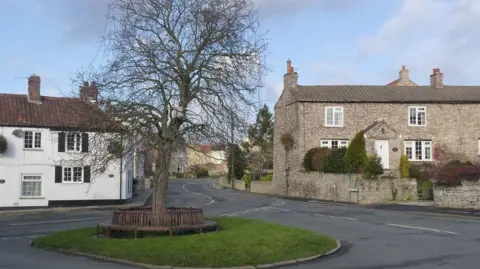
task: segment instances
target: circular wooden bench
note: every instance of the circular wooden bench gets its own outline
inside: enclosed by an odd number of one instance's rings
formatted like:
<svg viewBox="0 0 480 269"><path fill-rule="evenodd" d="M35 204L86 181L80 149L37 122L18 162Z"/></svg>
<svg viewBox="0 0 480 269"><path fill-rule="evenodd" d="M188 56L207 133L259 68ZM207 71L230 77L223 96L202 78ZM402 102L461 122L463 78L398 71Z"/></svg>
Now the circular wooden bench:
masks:
<svg viewBox="0 0 480 269"><path fill-rule="evenodd" d="M108 237L115 237L124 232L129 231L134 233L134 237L143 236L143 232L167 232L171 235L183 232L200 232L218 230L218 224L213 221L205 220L202 209L194 208L174 208L176 207L167 208L167 213L161 213L153 212L151 207L138 207L140 208L119 209L113 212L112 220L110 224L101 223L97 225L97 238L102 234Z"/></svg>

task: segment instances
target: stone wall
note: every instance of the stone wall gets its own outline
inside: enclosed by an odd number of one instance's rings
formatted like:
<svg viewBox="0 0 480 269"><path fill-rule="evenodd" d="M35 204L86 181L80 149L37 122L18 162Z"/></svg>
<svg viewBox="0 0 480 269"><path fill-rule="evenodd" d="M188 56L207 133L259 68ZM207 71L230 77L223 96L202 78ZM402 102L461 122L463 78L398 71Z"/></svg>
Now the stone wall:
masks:
<svg viewBox="0 0 480 269"><path fill-rule="evenodd" d="M245 184L243 180L234 180L234 189L244 191L245 189Z"/></svg>
<svg viewBox="0 0 480 269"><path fill-rule="evenodd" d="M152 182L153 178L147 177L145 178L143 178L137 179L136 191L141 191L150 190L152 187Z"/></svg>
<svg viewBox="0 0 480 269"><path fill-rule="evenodd" d="M252 181L250 185L250 192L264 194L266 194L283 195L284 191L283 187L282 186L273 184L271 181Z"/></svg>
<svg viewBox="0 0 480 269"><path fill-rule="evenodd" d="M450 187L434 185L434 199L436 206L441 207L455 208L476 209L480 209L480 182L462 181L462 184L454 187Z"/></svg>
<svg viewBox="0 0 480 269"><path fill-rule="evenodd" d="M290 196L331 201L358 203L364 204L379 203L394 201L417 200L417 185L416 180L404 179L388 179L366 180L361 178L361 175L347 174L334 174L298 172L291 176L289 180L289 186L288 195ZM282 194L283 190L280 185L269 182L252 182L251 188L251 192L277 194Z"/></svg>

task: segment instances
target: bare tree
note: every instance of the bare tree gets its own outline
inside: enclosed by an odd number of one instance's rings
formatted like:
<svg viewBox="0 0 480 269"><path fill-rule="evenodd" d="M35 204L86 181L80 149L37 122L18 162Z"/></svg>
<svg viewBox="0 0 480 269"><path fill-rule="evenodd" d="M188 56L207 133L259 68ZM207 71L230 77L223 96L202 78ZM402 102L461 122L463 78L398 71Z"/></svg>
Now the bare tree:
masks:
<svg viewBox="0 0 480 269"><path fill-rule="evenodd" d="M254 106L258 91L263 85L263 77L266 71L265 56L267 45L264 33L260 31L255 7L251 0L114 0L110 7L110 29L104 38L105 63L98 69L79 73L78 79L96 81L100 100L109 100L111 114L122 129L122 135L137 136L133 143L154 151L156 165L153 205L154 211L163 211L166 207L166 194L168 183L168 170L172 153L181 140L214 143L225 142L226 127L230 121L243 122L243 112ZM96 150L98 164L105 166L112 157L103 150ZM113 141L119 136L112 136Z"/></svg>

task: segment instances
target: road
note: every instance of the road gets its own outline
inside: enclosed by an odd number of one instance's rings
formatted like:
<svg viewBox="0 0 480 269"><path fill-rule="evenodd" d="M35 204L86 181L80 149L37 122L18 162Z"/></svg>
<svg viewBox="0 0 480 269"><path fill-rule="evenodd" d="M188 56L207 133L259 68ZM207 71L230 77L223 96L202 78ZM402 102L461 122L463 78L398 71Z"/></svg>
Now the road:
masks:
<svg viewBox="0 0 480 269"><path fill-rule="evenodd" d="M407 268L426 269L437 268L474 269L479 268L480 258L480 236L478 232L480 225L480 219L400 212L372 209L357 205L346 205L317 202L313 203L278 199L214 188L215 181L207 180L189 181L173 180L169 187L169 205L203 207L207 216L224 215L258 219L308 229L329 235L342 241L343 247L340 252L328 258L304 264L285 267L295 269L329 268L334 269L370 269ZM29 246L29 242L32 237L57 231L94 225L99 222L108 220L111 211L77 211L76 212L48 213L10 216L0 215L0 268L73 269L100 268L111 268L124 269L133 267L124 266L64 255L37 249Z"/></svg>

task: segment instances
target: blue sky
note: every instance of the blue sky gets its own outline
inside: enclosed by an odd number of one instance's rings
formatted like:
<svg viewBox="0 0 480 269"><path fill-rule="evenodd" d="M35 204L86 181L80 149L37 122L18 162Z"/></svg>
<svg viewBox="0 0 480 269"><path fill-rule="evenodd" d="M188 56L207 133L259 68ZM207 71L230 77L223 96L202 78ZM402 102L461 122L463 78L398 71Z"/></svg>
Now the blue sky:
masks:
<svg viewBox="0 0 480 269"><path fill-rule="evenodd" d="M270 41L268 61L271 71L266 78L266 86L261 95L264 101L272 107L276 101L282 88L282 79L286 69L286 60L290 57L299 75L299 84L385 84L397 79L401 65L407 65L413 80L419 84L428 84L432 68L440 68L444 74L446 84L457 85L480 85L480 32L477 28L480 23L480 1L476 0L254 0L260 7L260 16L263 28L269 31L268 37ZM99 40L105 29L106 0L0 0L0 72L1 92L16 93L26 93L27 77L34 72L42 77L42 95L64 96L79 86L71 83L70 78L80 69L98 61Z"/></svg>

